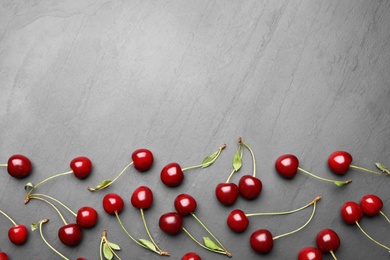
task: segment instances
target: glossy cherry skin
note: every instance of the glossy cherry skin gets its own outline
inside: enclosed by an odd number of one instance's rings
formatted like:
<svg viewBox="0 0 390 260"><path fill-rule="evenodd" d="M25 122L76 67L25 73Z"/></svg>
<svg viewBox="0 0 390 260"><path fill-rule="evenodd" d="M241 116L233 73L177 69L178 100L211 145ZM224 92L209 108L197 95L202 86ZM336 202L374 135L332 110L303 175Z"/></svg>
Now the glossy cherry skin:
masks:
<svg viewBox="0 0 390 260"><path fill-rule="evenodd" d="M330 155L328 159L328 165L331 170L335 173L341 175L345 174L348 170L352 162L352 155L345 151L336 151L331 154Z"/></svg>
<svg viewBox="0 0 390 260"><path fill-rule="evenodd" d="M106 212L111 215L115 215L115 212L119 213L118 214L123 210L124 206L124 202L122 198L117 194L113 193L109 193L105 195L102 202L103 203L103 207Z"/></svg>
<svg viewBox="0 0 390 260"><path fill-rule="evenodd" d="M264 254L268 253L272 250L273 246L273 237L269 230L263 229L259 229L252 233L250 237L250 245L253 250L259 253Z"/></svg>
<svg viewBox="0 0 390 260"><path fill-rule="evenodd" d="M334 230L327 228L325 228L318 233L316 237L316 243L319 250L325 253L333 251L335 251L339 248L340 244L340 239L338 235Z"/></svg>
<svg viewBox="0 0 390 260"><path fill-rule="evenodd" d="M201 257L197 254L194 252L189 252L185 254L181 259L182 260L201 260Z"/></svg>
<svg viewBox="0 0 390 260"><path fill-rule="evenodd" d="M239 194L239 190L238 186L234 183L220 183L216 186L215 193L217 198L220 203L227 206L233 205L237 199Z"/></svg>
<svg viewBox="0 0 390 260"><path fill-rule="evenodd" d="M28 229L23 225L17 225L10 228L9 227L8 234L9 239L13 244L17 245L21 245L25 243L27 239L28 235Z"/></svg>
<svg viewBox="0 0 390 260"><path fill-rule="evenodd" d="M183 225L183 220L181 215L176 212L169 212L162 215L159 220L159 225L160 229L166 233L171 235L175 235L179 233L182 229Z"/></svg>
<svg viewBox="0 0 390 260"><path fill-rule="evenodd" d="M377 196L373 194L368 194L364 196L363 197L360 202L360 206L364 214L370 217L372 217L378 215L382 209L383 205L383 201Z"/></svg>
<svg viewBox="0 0 390 260"><path fill-rule="evenodd" d="M64 245L71 246L71 247L76 246L81 243L82 237L82 232L80 228L77 224L68 224L66 225L61 227L58 232L58 236L61 241Z"/></svg>
<svg viewBox="0 0 390 260"><path fill-rule="evenodd" d="M298 260L321 260L323 259L322 252L318 249L314 247L307 247L302 249L301 249L298 254Z"/></svg>
<svg viewBox="0 0 390 260"><path fill-rule="evenodd" d="M75 260L88 260L85 258L78 258Z"/></svg>
<svg viewBox="0 0 390 260"><path fill-rule="evenodd" d="M177 163L172 162L172 163L167 164L161 171L160 177L162 182L166 185L172 187L173 187L177 186L181 184L184 178L184 175L181 166Z"/></svg>
<svg viewBox="0 0 390 260"><path fill-rule="evenodd" d="M7 254L5 252L1 252L0 250L0 260L8 260L9 259Z"/></svg>
<svg viewBox="0 0 390 260"><path fill-rule="evenodd" d="M145 171L151 168L152 164L153 164L154 158L152 153L150 150L141 148L137 150L132 153L132 160L134 164L135 169L136 169L141 172Z"/></svg>
<svg viewBox="0 0 390 260"><path fill-rule="evenodd" d="M153 193L150 188L149 188L145 186L140 186L134 191L131 197L131 204L136 208L141 209L147 209L152 206L153 200Z"/></svg>
<svg viewBox="0 0 390 260"><path fill-rule="evenodd" d="M81 156L73 159L70 163L70 167L72 170L76 178L83 179L85 178L89 175L92 170L92 163L89 158L82 156Z"/></svg>
<svg viewBox="0 0 390 260"><path fill-rule="evenodd" d="M352 201L347 201L349 202L344 203L341 208L341 214L344 221L348 224L353 224L356 222L361 220L363 216L363 213L360 207L360 205Z"/></svg>
<svg viewBox="0 0 390 260"><path fill-rule="evenodd" d="M190 195L186 194L180 194L175 198L174 205L177 212L182 216L186 216L195 211L197 204L196 200Z"/></svg>
<svg viewBox="0 0 390 260"><path fill-rule="evenodd" d="M240 195L244 198L250 200L257 198L260 193L262 189L262 182L257 178L250 175L245 175L240 178L239 184L238 186Z"/></svg>
<svg viewBox="0 0 390 260"><path fill-rule="evenodd" d="M7 169L8 173L13 177L20 179L26 177L30 174L32 166L31 161L26 157L20 154L16 154L11 156L8 160Z"/></svg>
<svg viewBox="0 0 390 260"><path fill-rule="evenodd" d="M289 154L284 154L277 158L276 162L275 163L275 167L278 173L283 177L289 179L293 178L296 174L298 170L299 165L299 161L297 157L295 155Z"/></svg>
<svg viewBox="0 0 390 260"><path fill-rule="evenodd" d="M92 207L84 206L79 209L77 213L76 220L77 226L78 224L80 228L84 228L86 229L91 228L95 226L98 220L98 215L97 211L93 208Z"/></svg>
<svg viewBox="0 0 390 260"><path fill-rule="evenodd" d="M227 222L228 227L235 232L240 233L244 231L245 231L249 224L249 222L248 218L243 211L239 209L235 209L228 215Z"/></svg>

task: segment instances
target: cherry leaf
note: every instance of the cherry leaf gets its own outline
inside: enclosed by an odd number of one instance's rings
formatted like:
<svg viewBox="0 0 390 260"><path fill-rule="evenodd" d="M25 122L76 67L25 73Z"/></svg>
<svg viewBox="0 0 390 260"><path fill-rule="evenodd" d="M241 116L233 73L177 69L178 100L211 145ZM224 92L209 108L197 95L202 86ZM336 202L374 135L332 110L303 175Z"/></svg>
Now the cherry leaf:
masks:
<svg viewBox="0 0 390 260"><path fill-rule="evenodd" d="M107 243L104 243L103 246L103 253L106 259L108 260L112 260L113 258L113 254L110 247Z"/></svg>
<svg viewBox="0 0 390 260"><path fill-rule="evenodd" d="M28 191L32 189L34 186L32 182L27 182L29 183L25 184L25 188L24 186L25 190L27 190Z"/></svg>
<svg viewBox="0 0 390 260"><path fill-rule="evenodd" d="M242 164L242 158L241 145L240 148L235 154L233 158L233 160L232 164L235 171L237 171L241 168Z"/></svg>
<svg viewBox="0 0 390 260"><path fill-rule="evenodd" d="M36 223L32 223L31 226L31 231L36 231L34 230L38 229L39 225Z"/></svg>
<svg viewBox="0 0 390 260"><path fill-rule="evenodd" d="M384 174L386 175L390 175L390 171L387 167L380 163L375 163L376 167Z"/></svg>
<svg viewBox="0 0 390 260"><path fill-rule="evenodd" d="M335 181L334 183L339 187L341 187L345 185L346 184L348 184L346 182L342 181Z"/></svg>
<svg viewBox="0 0 390 260"><path fill-rule="evenodd" d="M109 243L109 247L114 250L118 250L116 251L121 250L120 246L114 243L110 242Z"/></svg>
<svg viewBox="0 0 390 260"><path fill-rule="evenodd" d="M204 243L207 248L218 251L225 251L217 245L208 237L204 237L203 240L204 238Z"/></svg>
<svg viewBox="0 0 390 260"><path fill-rule="evenodd" d="M96 187L95 189L99 189L104 188L110 185L112 181L108 179L101 181Z"/></svg>
<svg viewBox="0 0 390 260"><path fill-rule="evenodd" d="M205 168L211 165L215 160L218 156L219 155L219 151L217 151L210 155L205 158L202 163L202 168Z"/></svg>
<svg viewBox="0 0 390 260"><path fill-rule="evenodd" d="M154 244L148 240L144 239L139 239L140 242L149 249L153 251L156 251L156 248Z"/></svg>

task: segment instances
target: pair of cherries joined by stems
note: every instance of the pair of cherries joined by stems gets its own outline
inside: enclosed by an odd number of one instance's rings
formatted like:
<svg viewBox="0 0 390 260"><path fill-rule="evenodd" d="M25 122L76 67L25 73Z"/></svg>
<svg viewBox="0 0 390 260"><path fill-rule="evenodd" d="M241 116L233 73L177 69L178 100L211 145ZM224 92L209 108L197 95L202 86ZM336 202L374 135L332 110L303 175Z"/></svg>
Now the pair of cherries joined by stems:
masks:
<svg viewBox="0 0 390 260"><path fill-rule="evenodd" d="M252 200L258 197L262 189L262 183L260 179L256 178L256 162L253 150L252 150L248 144L242 141L240 136L238 140L239 148L235 154L232 163L233 169L225 183L220 183L216 186L215 193L218 201L224 205L229 206L234 204L237 199L239 194L245 199ZM252 158L253 166L253 175L245 175L241 177L238 186L234 183L230 182L230 180L235 172L237 172L242 167L243 146L248 149L251 154Z"/></svg>
<svg viewBox="0 0 390 260"><path fill-rule="evenodd" d="M298 260L323 260L323 253L330 253L334 259L337 259L334 253L340 246L340 239L338 235L334 230L329 228L325 228L318 232L316 236L316 243L317 247L311 247L313 246L306 247L300 250L298 254Z"/></svg>

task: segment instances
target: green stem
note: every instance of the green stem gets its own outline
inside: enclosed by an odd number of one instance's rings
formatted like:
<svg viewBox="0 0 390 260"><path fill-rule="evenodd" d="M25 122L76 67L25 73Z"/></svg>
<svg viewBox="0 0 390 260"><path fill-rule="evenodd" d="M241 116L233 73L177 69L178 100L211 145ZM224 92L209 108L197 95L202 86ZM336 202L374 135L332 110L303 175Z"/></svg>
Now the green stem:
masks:
<svg viewBox="0 0 390 260"><path fill-rule="evenodd" d="M99 254L100 256L100 260L103 260L103 254L102 256L103 247L104 243L108 244L109 251L110 250L113 254L113 255L119 259L120 260L121 260L121 259L112 248L110 245L110 243L107 239L106 234L107 236L107 232L108 231L104 230L103 231L100 244L100 250Z"/></svg>
<svg viewBox="0 0 390 260"><path fill-rule="evenodd" d="M17 226L17 223L10 217L4 212L1 210L0 211L1 215L2 214L13 223L14 226Z"/></svg>
<svg viewBox="0 0 390 260"><path fill-rule="evenodd" d="M30 196L31 198L36 197L45 197L54 201L65 208L66 209L73 215L76 217L77 217L77 214L67 206L63 203L55 198L48 195L42 194L31 194Z"/></svg>
<svg viewBox="0 0 390 260"><path fill-rule="evenodd" d="M164 255L168 256L170 255L169 253L162 250L161 249L154 240L153 237L152 237L147 225L146 220L143 209L141 208L140 207L140 211L144 226L147 233L151 241L157 249L158 250L160 255Z"/></svg>
<svg viewBox="0 0 390 260"><path fill-rule="evenodd" d="M46 182L57 177L64 176L62 175L67 175L73 173L73 171L71 170L69 171L57 174L43 180L37 184L32 187L27 194L27 198L31 194L34 189Z"/></svg>
<svg viewBox="0 0 390 260"><path fill-rule="evenodd" d="M249 145L242 141L241 137L239 140L239 142L240 142L250 151L253 163L253 177L256 177L256 162L253 150L251 149Z"/></svg>
<svg viewBox="0 0 390 260"><path fill-rule="evenodd" d="M40 197L30 197L33 199L37 199L45 202L52 206L57 212L62 220L65 226L66 225L68 224L65 219L61 213L55 205L49 201Z"/></svg>
<svg viewBox="0 0 390 260"><path fill-rule="evenodd" d="M335 260L337 260L337 258L332 250L331 249L330 253L334 259Z"/></svg>
<svg viewBox="0 0 390 260"><path fill-rule="evenodd" d="M127 170L134 162L132 162L128 164L115 178L106 184L100 187L92 188L93 187L88 187L88 190L91 191L96 191L104 189L108 187L112 184Z"/></svg>
<svg viewBox="0 0 390 260"><path fill-rule="evenodd" d="M362 228L358 222L358 221L355 222L356 224L362 232L365 235L372 241L378 245L388 250L389 252L390 250L390 248L380 243L367 234Z"/></svg>
<svg viewBox="0 0 390 260"><path fill-rule="evenodd" d="M381 175L384 173L380 172L379 172L371 170L361 167L353 165L351 165L348 167L364 171L375 174Z"/></svg>
<svg viewBox="0 0 390 260"><path fill-rule="evenodd" d="M336 184L338 186L342 186L351 182L352 182L352 180L340 181L339 181L328 179L321 177L320 177L309 172L299 167L298 166L298 170L299 170L315 178L319 179L323 181L330 182Z"/></svg>
<svg viewBox="0 0 390 260"><path fill-rule="evenodd" d="M105 234L101 239L99 249L100 247L99 257L100 255L100 260L103 260L102 252L103 250L103 242L106 241ZM103 233L104 235L106 231L104 229Z"/></svg>
<svg viewBox="0 0 390 260"><path fill-rule="evenodd" d="M233 174L237 171L234 169L233 169L228 178L226 182L227 183L229 183L231 178L232 178Z"/></svg>
<svg viewBox="0 0 390 260"><path fill-rule="evenodd" d="M378 212L390 223L390 219L381 211Z"/></svg>
<svg viewBox="0 0 390 260"><path fill-rule="evenodd" d="M44 219L39 222L39 227L40 235L43 240L49 248L50 248L61 257L66 260L70 260L62 254L57 250L50 244L48 242L45 238L42 231L42 226L43 224L48 222L50 220L48 219Z"/></svg>
<svg viewBox="0 0 390 260"><path fill-rule="evenodd" d="M7 167L9 165L7 164L0 164L0 167Z"/></svg>
<svg viewBox="0 0 390 260"><path fill-rule="evenodd" d="M212 160L207 163L206 165L204 164L203 163L198 165L186 167L181 169L183 170L181 171L185 171L191 169L200 168L204 168L209 166L215 162L221 153L222 151L226 146L224 143L222 146L220 146L217 152L217 153Z"/></svg>

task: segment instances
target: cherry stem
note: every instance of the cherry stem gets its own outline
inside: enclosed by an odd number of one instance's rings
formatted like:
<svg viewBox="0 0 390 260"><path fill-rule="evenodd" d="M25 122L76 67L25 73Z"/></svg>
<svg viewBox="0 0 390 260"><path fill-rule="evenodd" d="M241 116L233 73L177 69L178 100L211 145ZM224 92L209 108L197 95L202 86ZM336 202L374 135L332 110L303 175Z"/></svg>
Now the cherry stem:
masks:
<svg viewBox="0 0 390 260"><path fill-rule="evenodd" d="M353 165L350 165L349 167L360 170L375 174L381 175L384 173L380 172L379 172L367 169L368 168L365 168Z"/></svg>
<svg viewBox="0 0 390 260"><path fill-rule="evenodd" d="M246 148L250 151L253 163L253 177L256 177L256 162L253 150L252 150L248 144L242 141L241 136L239 139L239 143L243 144Z"/></svg>
<svg viewBox="0 0 390 260"><path fill-rule="evenodd" d="M293 234L299 231L308 225L309 223L312 219L315 213L316 207L316 201L317 203L316 199L313 203L313 208L312 213L310 217L306 223L300 227L290 232L280 235L273 237L273 240L275 240L282 237Z"/></svg>
<svg viewBox="0 0 390 260"><path fill-rule="evenodd" d="M170 255L169 252L166 252L162 250L161 249L154 240L153 237L152 237L147 225L144 213L144 211L141 207L140 210L140 211L144 226L147 233L151 241L159 252L160 255L168 256Z"/></svg>
<svg viewBox="0 0 390 260"><path fill-rule="evenodd" d="M320 177L309 172L299 167L298 166L298 170L299 170L313 177L321 180L324 181L333 183L340 187L344 185L352 182L352 180L351 179L344 181L339 181L328 179L321 177Z"/></svg>
<svg viewBox="0 0 390 260"><path fill-rule="evenodd" d="M335 260L337 260L337 258L334 253L332 249L330 252L330 253L334 259Z"/></svg>
<svg viewBox="0 0 390 260"><path fill-rule="evenodd" d="M65 208L66 209L73 215L76 217L77 217L77 214L67 206L63 203L55 198L45 194L32 194L31 193L30 198L37 197L44 197L50 199L54 201Z"/></svg>
<svg viewBox="0 0 390 260"><path fill-rule="evenodd" d="M379 211L379 212L390 224L390 219L387 217L383 211Z"/></svg>
<svg viewBox="0 0 390 260"><path fill-rule="evenodd" d="M98 187L95 188L89 187L88 188L89 191L96 191L104 189L108 187L116 181L131 165L133 165L134 162L132 161L112 180L106 183L105 185Z"/></svg>
<svg viewBox="0 0 390 260"><path fill-rule="evenodd" d="M7 167L9 165L7 164L0 164L0 167Z"/></svg>
<svg viewBox="0 0 390 260"><path fill-rule="evenodd" d="M61 213L55 205L49 201L40 197L32 196L31 198L40 200L45 202L52 206L57 212L62 220L65 226L66 225L68 224L65 219Z"/></svg>
<svg viewBox="0 0 390 260"><path fill-rule="evenodd" d="M229 183L231 178L232 178L233 174L237 171L234 169L233 169L228 178L226 181L226 183Z"/></svg>
<svg viewBox="0 0 390 260"><path fill-rule="evenodd" d="M378 245L388 250L389 252L390 250L390 248L380 243L367 234L362 228L358 222L358 221L355 222L356 224L362 232L365 235L372 241Z"/></svg>
<svg viewBox="0 0 390 260"><path fill-rule="evenodd" d="M1 210L0 211L1 215L2 214L13 223L14 226L17 226L17 223L9 216L4 212Z"/></svg>
<svg viewBox="0 0 390 260"><path fill-rule="evenodd" d="M109 245L110 245L110 242L108 241L106 235L107 237L107 231L105 230L103 230L101 239L100 244L100 260L103 260L103 256L102 254L103 248L103 244L106 243ZM108 246L109 249L113 254L114 255L120 260L122 259L115 253L115 251L110 247L112 246Z"/></svg>
<svg viewBox="0 0 390 260"><path fill-rule="evenodd" d="M222 144L218 149L218 150L212 160L211 160L205 164L203 163L198 165L182 168L182 171L185 171L190 169L201 168L205 168L209 166L215 162L221 153L222 151L226 146L226 144Z"/></svg>
<svg viewBox="0 0 390 260"><path fill-rule="evenodd" d="M321 199L323 197L321 196L317 196L314 200L304 206L294 210L282 212L274 212L256 213L249 213L244 215L248 217L257 216L261 216L278 215L285 215L297 212L302 210L310 206Z"/></svg>
<svg viewBox="0 0 390 260"><path fill-rule="evenodd" d="M48 242L45 238L43 234L42 229L43 224L47 223L50 220L48 219L44 219L40 221L39 222L39 229L40 235L42 239L46 244L49 248L50 248L61 257L66 260L68 260L70 259L66 257L57 250L49 243Z"/></svg>

